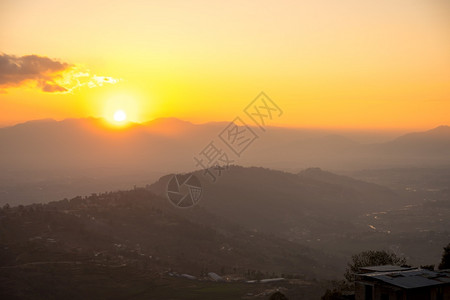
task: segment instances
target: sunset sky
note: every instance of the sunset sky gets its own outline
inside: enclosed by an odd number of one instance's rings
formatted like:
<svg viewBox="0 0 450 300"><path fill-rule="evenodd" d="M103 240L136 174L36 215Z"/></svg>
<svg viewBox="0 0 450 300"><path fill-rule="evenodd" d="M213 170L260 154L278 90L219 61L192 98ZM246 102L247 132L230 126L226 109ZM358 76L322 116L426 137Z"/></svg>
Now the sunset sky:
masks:
<svg viewBox="0 0 450 300"><path fill-rule="evenodd" d="M61 119L93 116L111 119L116 110L123 110L131 121L143 122L162 117L175 117L197 123L213 121L232 121L261 90L267 93L284 111L282 118L276 120L273 125L298 127L343 128L386 128L428 129L441 125L450 125L450 2L445 0L379 0L251 1L111 1L44 1L2 0L0 8L0 127L29 120L47 118Z"/></svg>

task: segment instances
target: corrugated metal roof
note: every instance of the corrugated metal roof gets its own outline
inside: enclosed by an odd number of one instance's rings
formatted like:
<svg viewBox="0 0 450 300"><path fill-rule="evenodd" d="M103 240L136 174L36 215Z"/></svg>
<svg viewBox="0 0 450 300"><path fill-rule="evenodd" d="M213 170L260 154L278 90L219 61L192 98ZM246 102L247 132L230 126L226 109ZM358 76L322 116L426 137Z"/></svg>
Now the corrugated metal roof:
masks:
<svg viewBox="0 0 450 300"><path fill-rule="evenodd" d="M446 284L450 283L450 278L448 274L444 273L435 272L427 270L421 269L414 269L410 270L395 272L377 272L371 273L359 274L359 276L379 280L388 283L392 285L407 289L417 288L437 285Z"/></svg>
<svg viewBox="0 0 450 300"><path fill-rule="evenodd" d="M409 267L405 267L390 265L383 265L379 266L375 266L361 267L360 270L376 272L385 272L402 271L414 269L414 268Z"/></svg>

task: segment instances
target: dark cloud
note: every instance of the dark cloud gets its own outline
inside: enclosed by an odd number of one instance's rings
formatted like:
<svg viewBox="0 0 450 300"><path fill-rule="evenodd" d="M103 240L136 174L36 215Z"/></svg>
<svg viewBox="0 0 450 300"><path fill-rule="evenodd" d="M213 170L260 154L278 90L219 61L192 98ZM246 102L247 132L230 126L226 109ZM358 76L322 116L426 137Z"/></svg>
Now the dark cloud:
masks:
<svg viewBox="0 0 450 300"><path fill-rule="evenodd" d="M19 86L31 81L35 83L43 92L64 92L68 90L54 81L60 78L63 72L71 68L71 65L66 63L53 60L49 58L36 55L16 56L4 54L0 54L0 89L5 89L10 87Z"/></svg>

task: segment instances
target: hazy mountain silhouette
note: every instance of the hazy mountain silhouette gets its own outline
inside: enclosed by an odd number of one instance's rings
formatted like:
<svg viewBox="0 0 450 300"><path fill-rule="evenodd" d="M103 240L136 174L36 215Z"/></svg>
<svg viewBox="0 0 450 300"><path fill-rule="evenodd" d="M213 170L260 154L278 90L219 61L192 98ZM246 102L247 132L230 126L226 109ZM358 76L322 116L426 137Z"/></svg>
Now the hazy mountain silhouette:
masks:
<svg viewBox="0 0 450 300"><path fill-rule="evenodd" d="M174 208L165 197L155 195L164 195L171 175L164 176L145 189L139 188L129 191L110 192L41 204L0 208L0 265L2 272L0 279L7 288L0 292L9 297L22 293L32 298L36 291L49 291L55 275L65 274L67 280L58 284L64 290L51 292L58 295L63 293L77 296L81 294L109 297L114 294L114 284L120 280L125 299L137 289L154 296L156 290L162 298L177 291L182 295L193 286L174 275L185 273L207 279L193 283L213 290L205 274L211 271L236 277L241 280L286 275L297 277L310 288L317 287L317 282L311 280L338 276L343 272L345 263L353 253L366 249L390 249L406 256L411 263L434 263L441 255L439 245L447 244L450 213L447 190L436 193L438 201L430 201L417 205L411 205L412 194L404 197L384 187L314 168L304 170L297 174L256 167L247 168L233 165L223 172L215 184L203 177L203 171L194 172L203 186L203 197L197 206L187 210ZM104 287L100 293L82 283L93 278L103 281ZM198 300L214 298L210 291ZM251 285L239 287L240 291L247 290ZM222 286L218 293L229 292ZM31 284L38 277L40 285Z"/></svg>
<svg viewBox="0 0 450 300"><path fill-rule="evenodd" d="M48 119L28 122L10 127L0 128L0 141L2 145L0 163L4 167L14 169L26 168L61 169L68 167L77 169L109 166L136 168L146 164L151 168L169 171L176 165L175 171L192 168L192 157L205 147L211 140L215 138L227 123L210 123L197 125L174 118L163 118L140 124L131 124L127 129L107 129L103 119L71 119L56 121ZM270 128L267 134L261 134L254 147L250 147L240 163L254 164L255 162L268 163L273 167L284 168L282 160L306 164L310 161L325 168L334 165L346 169L345 165L336 161L340 159L349 163L347 168L354 168L358 166L377 165L377 160L386 161L382 155L396 155L388 160L423 159L427 155L430 162L449 161L450 145L450 127L442 126L429 131L408 134L388 142L376 144L362 144L338 134L324 131L313 131L278 128ZM278 157L282 150L283 158ZM276 167L277 160L281 164Z"/></svg>
<svg viewBox="0 0 450 300"><path fill-rule="evenodd" d="M384 187L314 168L307 169L296 174L255 167L247 168L231 165L228 170L223 172L216 183L212 183L203 176L203 171L195 172L196 176L203 182L203 197L197 206L202 209L251 231L267 233L319 249L328 249L336 255L342 255L343 260L359 250L370 249L391 249L408 257L411 262L419 263L426 261L433 264L439 257L439 247L435 247L437 251L427 251L430 243L434 245L445 244L448 239L448 228L450 217L450 207L448 203L448 191L436 192L426 194L400 191L396 192ZM164 195L166 191L168 181L173 175L166 175L149 187L153 192ZM424 201L424 197L430 199L441 199L439 203L434 200ZM437 221L436 215L441 216Z"/></svg>
<svg viewBox="0 0 450 300"><path fill-rule="evenodd" d="M225 218L231 222L239 224L251 230L268 232L287 237L297 236L298 231L307 230L309 234L304 234L304 239L323 234L334 232L336 227L344 228L351 231L353 226L349 220L367 212L396 207L400 207L403 203L403 199L391 190L377 185L360 181L347 177L337 175L317 169L308 169L297 174L289 173L261 168L247 168L236 166L231 166L228 170L223 172L217 183L211 183L201 170L194 174L202 180L204 187L204 194L200 206L215 214ZM158 182L150 186L151 190L161 195L165 194L168 181L172 175L162 177Z"/></svg>
<svg viewBox="0 0 450 300"><path fill-rule="evenodd" d="M394 152L401 152L405 155L412 155L414 154L422 156L420 157L427 156L430 158L439 158L435 156L450 156L450 126L441 126L425 132L419 132L407 134L385 144L386 150Z"/></svg>
<svg viewBox="0 0 450 300"><path fill-rule="evenodd" d="M213 140L218 140L218 134L227 126L226 122L208 123L199 125L173 118L158 119L142 124L130 124L125 128L112 128L101 119L88 118L57 121L49 119L28 122L0 129L0 168L5 171L0 175L0 203L28 203L37 201L54 200L75 195L118 188L131 188L134 184L141 185L153 181L163 174L193 170L196 166L193 158ZM247 166L254 165L287 170L294 172L310 167L317 166L327 169L347 171L351 170L398 167L450 165L450 127L443 126L427 132L408 134L388 142L367 144L357 142L345 136L345 132L297 129L273 127L262 133L258 128L254 128L259 137L243 154L240 158L230 155L238 164ZM223 143L219 145L226 151L230 151Z"/></svg>
<svg viewBox="0 0 450 300"><path fill-rule="evenodd" d="M340 273L339 262L331 256L302 245L270 235L252 232L223 220L199 207L189 211L176 209L169 204L165 198L161 198L144 189L136 189L131 191L99 194L84 198L80 197L51 203L0 209L0 261L2 289L0 294L7 298L21 294L33 299L42 292L48 296L61 294L65 297L78 299L80 294L93 295L103 295L102 298L115 298L113 285L120 283L120 292L136 298L136 280L148 288L139 287L139 295L145 291L148 295L139 297L145 299L184 299L183 294L193 284L202 284L206 288L213 283L206 273L213 272L239 279L242 284L246 280L294 275L310 285L315 284L312 279L332 278ZM176 279L177 274L190 274L202 280L193 281ZM54 275L62 276L66 279L59 283L57 291L53 289ZM102 282L101 292L95 290L93 286L87 283L94 279ZM231 282L217 290L217 294L227 293L227 289L236 289ZM215 298L213 290L205 295L194 299L208 299ZM160 292L160 297L155 295L162 285L173 287ZM240 285L238 292L245 296L247 288ZM34 277L38 278L39 285L33 285Z"/></svg>

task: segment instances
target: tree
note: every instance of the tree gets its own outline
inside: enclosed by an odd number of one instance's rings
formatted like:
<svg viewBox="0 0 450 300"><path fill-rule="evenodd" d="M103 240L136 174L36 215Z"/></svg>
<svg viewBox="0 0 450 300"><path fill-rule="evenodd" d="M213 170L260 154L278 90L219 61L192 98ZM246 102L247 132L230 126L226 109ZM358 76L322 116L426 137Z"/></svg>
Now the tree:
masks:
<svg viewBox="0 0 450 300"><path fill-rule="evenodd" d="M352 256L352 261L353 262L349 263L344 276L350 282L354 281L354 274L359 272L361 267L373 266L388 265L396 265L400 266L406 264L406 259L402 257L399 257L394 253L383 250L377 251L370 250L368 251L364 251L358 254Z"/></svg>
<svg viewBox="0 0 450 300"><path fill-rule="evenodd" d="M275 293L271 295L270 300L288 300L288 299L285 295L278 291L276 292Z"/></svg>
<svg viewBox="0 0 450 300"><path fill-rule="evenodd" d="M421 265L420 268L422 269L431 270L429 271L434 271L435 265L433 264L431 265Z"/></svg>
<svg viewBox="0 0 450 300"><path fill-rule="evenodd" d="M327 289L326 293L321 297L321 300L339 300L346 299L342 294L342 292L338 290L333 290Z"/></svg>
<svg viewBox="0 0 450 300"><path fill-rule="evenodd" d="M442 255L442 259L440 264L439 265L439 270L446 269L450 269L450 242L446 247L442 248L444 249L444 251Z"/></svg>

